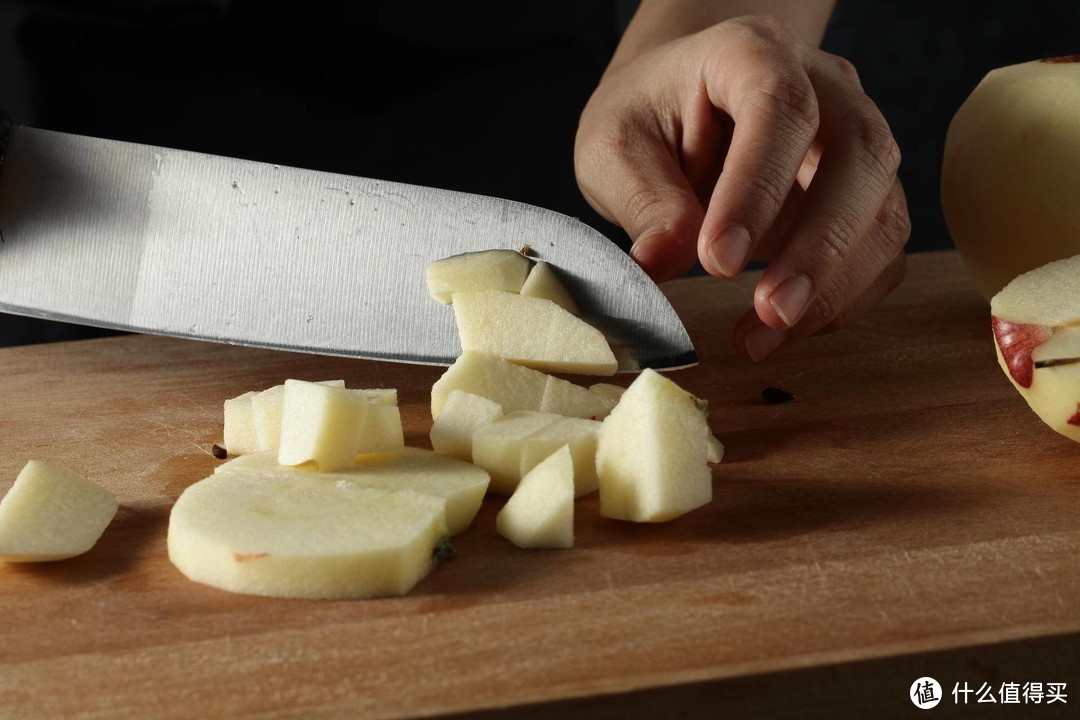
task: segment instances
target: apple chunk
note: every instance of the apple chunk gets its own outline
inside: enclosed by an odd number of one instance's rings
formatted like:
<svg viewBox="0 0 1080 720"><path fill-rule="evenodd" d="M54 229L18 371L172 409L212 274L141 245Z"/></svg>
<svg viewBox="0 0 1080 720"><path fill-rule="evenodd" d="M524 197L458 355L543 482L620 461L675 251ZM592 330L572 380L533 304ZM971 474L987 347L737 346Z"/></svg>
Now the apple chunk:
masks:
<svg viewBox="0 0 1080 720"><path fill-rule="evenodd" d="M577 316L581 315L580 309L573 297L549 263L538 261L534 265L520 290L520 295L547 299L557 304L571 314Z"/></svg>
<svg viewBox="0 0 1080 720"><path fill-rule="evenodd" d="M633 381L609 416L604 420L599 433L596 458L600 498L600 512L605 517L642 522L659 522L672 519L709 502L712 496L712 473L707 464L709 431L704 412L695 397L655 371L647 368Z"/></svg>
<svg viewBox="0 0 1080 720"><path fill-rule="evenodd" d="M433 418L438 418L449 395L455 389L485 397L500 404L506 412L529 410L596 419L604 418L616 404L615 400L565 380L482 353L464 352L431 388L431 412Z"/></svg>
<svg viewBox="0 0 1080 720"><path fill-rule="evenodd" d="M28 562L61 560L79 555L91 549L117 512L118 506L114 497L105 489L67 468L46 462L31 460L24 467L9 490L0 502L0 562Z"/></svg>
<svg viewBox="0 0 1080 720"><path fill-rule="evenodd" d="M521 444L520 467L520 474L523 478L529 471L561 447L566 447L571 456L573 467L574 493L576 498L595 491L598 486L596 467L596 449L601 422L584 418L560 417L558 420L537 430L524 438Z"/></svg>
<svg viewBox="0 0 1080 720"><path fill-rule="evenodd" d="M362 428L370 405L362 395L351 390L298 380L286 380L284 393L280 442L278 450L278 461L285 465L296 465L313 460L324 471L332 471L353 465L362 445Z"/></svg>
<svg viewBox="0 0 1080 720"><path fill-rule="evenodd" d="M235 397L225 400L223 406L223 417L224 421L223 440L225 447L230 454L241 455L258 451L259 447L253 401L260 391L249 391Z"/></svg>
<svg viewBox="0 0 1080 720"><path fill-rule="evenodd" d="M475 351L503 358L513 363L545 371L597 375L612 375L618 370L618 363L603 333L550 300L494 290L453 293L453 307L463 351Z"/></svg>
<svg viewBox="0 0 1080 720"><path fill-rule="evenodd" d="M574 542L574 465L569 448L564 446L539 463L524 476L515 491L498 514L496 520L497 532L521 548L571 548Z"/></svg>
<svg viewBox="0 0 1080 720"><path fill-rule="evenodd" d="M444 499L403 491L388 491L320 477L218 473L185 489L171 511L167 538L169 558L188 579L224 590L266 596L323 599L360 598L403 595L432 569L437 548L447 535Z"/></svg>
<svg viewBox="0 0 1080 720"><path fill-rule="evenodd" d="M992 329L999 363L1011 382L1035 413L1049 426L1066 437L1080 442L1080 255L1051 263L1018 276L991 299Z"/></svg>
<svg viewBox="0 0 1080 720"><path fill-rule="evenodd" d="M476 430L473 436L473 463L487 471L491 475L490 493L508 495L513 492L521 478L523 444L530 435L560 420L560 415L531 411L516 411L507 414L495 421Z"/></svg>
<svg viewBox="0 0 1080 720"><path fill-rule="evenodd" d="M428 264L425 270L426 279L429 291L433 298L443 304L451 303L453 292L492 289L515 293L519 292L530 273L533 262L519 252L502 249L484 251L466 253L437 260Z"/></svg>
<svg viewBox="0 0 1080 720"><path fill-rule="evenodd" d="M440 414L433 422L429 435L434 452L457 458L472 463L472 437L476 430L502 417L503 409L500 404L481 396L459 390L453 390L449 394Z"/></svg>

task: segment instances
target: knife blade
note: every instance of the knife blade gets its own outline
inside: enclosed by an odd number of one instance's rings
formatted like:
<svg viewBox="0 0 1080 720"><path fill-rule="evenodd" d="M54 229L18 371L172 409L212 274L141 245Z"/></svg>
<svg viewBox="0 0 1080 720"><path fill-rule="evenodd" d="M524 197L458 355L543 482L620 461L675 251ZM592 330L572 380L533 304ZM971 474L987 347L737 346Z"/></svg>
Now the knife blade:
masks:
<svg viewBox="0 0 1080 720"><path fill-rule="evenodd" d="M588 319L613 338L625 357L621 369L686 367L697 362L693 346L680 320L660 290L624 252L599 232L568 216L518 202L466 193L11 125L7 132L0 169L0 311L122 330L318 354L441 365L450 365L461 352L452 310L433 301L425 288L424 267L436 259L469 251L530 246L533 256L556 267Z"/></svg>

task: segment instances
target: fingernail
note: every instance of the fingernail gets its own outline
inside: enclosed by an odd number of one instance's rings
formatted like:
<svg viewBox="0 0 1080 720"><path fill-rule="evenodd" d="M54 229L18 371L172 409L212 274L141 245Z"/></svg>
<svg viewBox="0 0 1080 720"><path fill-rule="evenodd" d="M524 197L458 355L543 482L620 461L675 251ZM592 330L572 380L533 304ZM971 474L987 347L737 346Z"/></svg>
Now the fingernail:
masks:
<svg viewBox="0 0 1080 720"><path fill-rule="evenodd" d="M750 233L742 226L731 226L726 229L708 246L707 253L714 266L724 275L730 277L737 275L743 268L747 261L750 249Z"/></svg>
<svg viewBox="0 0 1080 720"><path fill-rule="evenodd" d="M747 331L744 337L744 343L748 354L754 362L758 362L773 352L786 340L788 333L784 330L777 330L761 323Z"/></svg>
<svg viewBox="0 0 1080 720"><path fill-rule="evenodd" d="M776 313L788 328L794 325L800 318L804 312L809 301L812 287L812 283L807 275L800 273L789 277L773 290L769 297L769 301Z"/></svg>
<svg viewBox="0 0 1080 720"><path fill-rule="evenodd" d="M632 257L639 258L642 251L647 249L654 241L655 237L667 231L668 226L664 224L659 224L653 226L639 234L633 242L629 252Z"/></svg>

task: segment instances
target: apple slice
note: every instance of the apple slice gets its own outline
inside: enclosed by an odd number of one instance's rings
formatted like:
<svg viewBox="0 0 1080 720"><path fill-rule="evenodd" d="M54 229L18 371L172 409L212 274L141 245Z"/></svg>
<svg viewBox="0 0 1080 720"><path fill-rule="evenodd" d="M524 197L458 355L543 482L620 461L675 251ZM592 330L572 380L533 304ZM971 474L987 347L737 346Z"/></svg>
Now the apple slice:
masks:
<svg viewBox="0 0 1080 720"><path fill-rule="evenodd" d="M357 486L388 490L405 490L444 499L448 533L455 535L463 531L470 525L479 509L489 483L489 476L484 470L469 463L422 449L407 447L397 451L364 455L357 458L357 466L348 469L326 473L320 472L311 464L288 466L279 464L273 452L256 453L240 457L215 467L215 473L235 473L258 476L320 478L336 482L347 482Z"/></svg>
<svg viewBox="0 0 1080 720"><path fill-rule="evenodd" d="M1017 277L991 299L992 329L999 363L1009 379L1036 414L1050 427L1073 440L1080 441L1080 255L1050 263Z"/></svg>
<svg viewBox="0 0 1080 720"><path fill-rule="evenodd" d="M440 414L433 422L429 435L433 450L438 453L472 462L472 436L477 429L491 423L503 416L503 409L500 404L481 396L459 390L452 390L449 394Z"/></svg>
<svg viewBox="0 0 1080 720"><path fill-rule="evenodd" d="M533 266L519 292L522 295L550 300L574 316L580 316L581 312L572 295L560 279L555 271L549 263L538 261Z"/></svg>
<svg viewBox="0 0 1080 720"><path fill-rule="evenodd" d="M267 596L318 599L360 598L403 595L430 571L447 532L443 499L411 492L375 489L317 476L243 474L225 472L202 480L184 490L171 511L167 540L170 561L190 580L228 591Z"/></svg>
<svg viewBox="0 0 1080 720"><path fill-rule="evenodd" d="M520 548L571 548L574 543L574 465L569 447L563 446L538 464L524 476L514 492L496 517L497 532Z"/></svg>
<svg viewBox="0 0 1080 720"><path fill-rule="evenodd" d="M465 352L474 351L496 356L517 364L544 371L596 375L613 375L618 369L617 361L603 333L550 300L494 290L453 293L453 306L462 348Z"/></svg>
<svg viewBox="0 0 1080 720"><path fill-rule="evenodd" d="M241 455L258 451L259 446L255 424L253 401L260 391L248 391L236 397L225 400L223 407L224 424L223 433L223 442L227 451L234 455Z"/></svg>
<svg viewBox="0 0 1080 720"><path fill-rule="evenodd" d="M61 560L79 555L91 549L117 512L118 505L111 493L80 475L59 465L31 460L24 467L0 503L0 562L29 562Z"/></svg>
<svg viewBox="0 0 1080 720"><path fill-rule="evenodd" d="M361 447L362 429L370 404L362 395L346 388L337 388L306 381L289 379L285 383L278 462L285 465L296 465L313 460L322 471L331 471L353 466Z"/></svg>
<svg viewBox="0 0 1080 720"><path fill-rule="evenodd" d="M434 299L443 304L451 304L453 292L494 289L515 293L519 292L531 270L532 262L518 251L493 249L448 257L429 263L425 270L428 289Z"/></svg>
<svg viewBox="0 0 1080 720"><path fill-rule="evenodd" d="M646 368L631 384L600 429L596 457L600 497L600 513L605 517L642 522L658 522L670 520L709 502L712 496L712 473L707 464L709 431L705 415L698 399L655 371Z"/></svg>
<svg viewBox="0 0 1080 720"><path fill-rule="evenodd" d="M490 493L511 495L521 478L522 449L525 439L537 431L559 420L560 416L555 414L531 411L516 411L507 414L495 421L476 430L473 435L473 463L491 475Z"/></svg>
<svg viewBox="0 0 1080 720"><path fill-rule="evenodd" d="M559 419L525 437L521 444L520 473L522 477L561 447L566 447L571 455L573 466L574 496L579 497L595 491L599 485L596 470L596 451L598 435L601 425L600 421L569 417L560 417Z"/></svg>
<svg viewBox="0 0 1080 720"><path fill-rule="evenodd" d="M455 389L485 397L502 405L504 411L531 410L570 416L598 419L605 417L615 405L616 401L565 380L482 353L464 352L433 385L431 393L431 410L433 418L438 418L449 395Z"/></svg>

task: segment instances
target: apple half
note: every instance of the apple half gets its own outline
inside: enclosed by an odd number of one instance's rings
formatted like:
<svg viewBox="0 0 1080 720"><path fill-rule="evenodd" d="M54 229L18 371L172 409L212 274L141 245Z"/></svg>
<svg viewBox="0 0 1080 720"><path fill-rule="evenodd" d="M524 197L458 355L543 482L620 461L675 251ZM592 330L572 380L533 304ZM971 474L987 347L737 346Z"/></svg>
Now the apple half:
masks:
<svg viewBox="0 0 1080 720"><path fill-rule="evenodd" d="M1017 277L991 299L992 328L999 363L1009 379L1037 415L1049 426L1063 435L1080 443L1080 254L1069 258L1052 262Z"/></svg>

